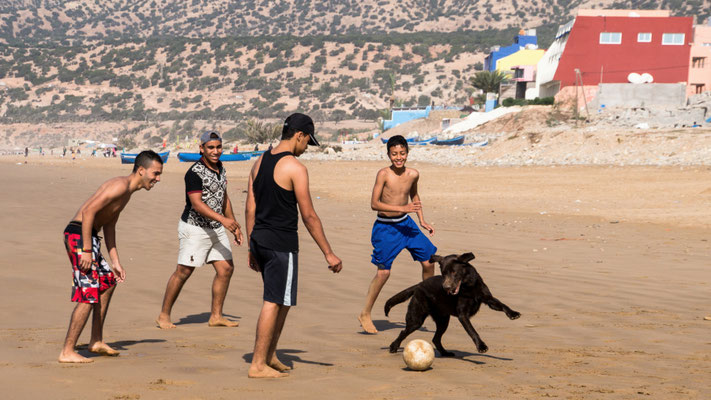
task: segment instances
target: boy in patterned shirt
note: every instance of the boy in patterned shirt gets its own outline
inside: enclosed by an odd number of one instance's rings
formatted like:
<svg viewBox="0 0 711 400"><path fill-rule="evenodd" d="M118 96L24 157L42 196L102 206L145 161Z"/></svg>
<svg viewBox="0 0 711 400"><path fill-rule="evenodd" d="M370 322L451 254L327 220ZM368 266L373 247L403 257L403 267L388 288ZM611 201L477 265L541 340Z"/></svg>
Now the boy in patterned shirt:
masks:
<svg viewBox="0 0 711 400"><path fill-rule="evenodd" d="M156 321L159 328L163 329L176 328L170 318L172 308L184 284L196 268L208 263L212 264L216 272L212 287L212 299L211 314L208 322L208 326L221 326L236 327L239 323L225 318L222 312L224 302L234 268L230 243L225 228L235 236L234 244L241 245L242 237L240 226L236 221L227 191L226 172L219 159L222 154L222 139L217 132L209 131L201 135L200 146L202 158L187 170L185 177L186 193L186 206L179 222L178 233L180 243L177 268L168 281L160 314Z"/></svg>

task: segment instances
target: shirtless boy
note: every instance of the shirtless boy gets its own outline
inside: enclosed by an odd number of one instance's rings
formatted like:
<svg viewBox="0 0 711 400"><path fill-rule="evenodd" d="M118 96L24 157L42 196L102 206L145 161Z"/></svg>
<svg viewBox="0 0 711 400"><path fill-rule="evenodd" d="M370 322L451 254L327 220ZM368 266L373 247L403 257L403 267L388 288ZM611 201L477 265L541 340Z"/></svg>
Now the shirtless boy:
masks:
<svg viewBox="0 0 711 400"><path fill-rule="evenodd" d="M163 163L159 155L152 151L143 151L136 157L132 173L126 176L112 178L101 185L98 189L80 208L64 232L64 243L73 268L73 280L72 301L78 303L72 314L64 346L59 356L59 362L68 363L86 363L94 361L79 354L75 350L76 343L87 321L89 313L93 312L91 337L88 348L90 352L114 357L120 353L103 342L103 327L108 307L117 282L124 282L125 272L120 262L116 246L116 224L120 213L125 207L133 193L141 189L150 190L160 179L163 168ZM110 267L101 254L99 232L102 228L111 261Z"/></svg>
<svg viewBox="0 0 711 400"><path fill-rule="evenodd" d="M407 213L416 213L421 227L428 231L431 237L434 233L434 228L425 222L417 186L419 175L417 170L405 167L409 149L406 139L399 134L390 138L387 143L387 153L392 165L378 171L371 199L371 208L378 212L372 231L371 240L373 251L371 262L377 267L377 271L369 287L364 308L358 318L365 332L373 334L378 332L372 321L371 312L374 304L383 286L389 278L391 265L397 256L403 249L407 249L415 260L422 264L422 279L424 280L434 275L434 265L428 260L438 250L420 230Z"/></svg>

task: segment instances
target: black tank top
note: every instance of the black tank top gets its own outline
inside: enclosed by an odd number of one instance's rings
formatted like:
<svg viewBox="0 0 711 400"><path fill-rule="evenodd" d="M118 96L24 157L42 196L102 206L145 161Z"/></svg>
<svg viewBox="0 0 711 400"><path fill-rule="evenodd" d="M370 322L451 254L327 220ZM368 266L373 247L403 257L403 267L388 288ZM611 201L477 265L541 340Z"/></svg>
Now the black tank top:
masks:
<svg viewBox="0 0 711 400"><path fill-rule="evenodd" d="M277 251L286 252L298 252L298 218L297 203L294 191L285 190L274 181L274 170L277 163L282 157L294 155L290 152L283 152L272 155L270 151L266 151L263 155L257 175L253 182L253 188L256 205L255 225L252 232L251 237L258 245Z"/></svg>

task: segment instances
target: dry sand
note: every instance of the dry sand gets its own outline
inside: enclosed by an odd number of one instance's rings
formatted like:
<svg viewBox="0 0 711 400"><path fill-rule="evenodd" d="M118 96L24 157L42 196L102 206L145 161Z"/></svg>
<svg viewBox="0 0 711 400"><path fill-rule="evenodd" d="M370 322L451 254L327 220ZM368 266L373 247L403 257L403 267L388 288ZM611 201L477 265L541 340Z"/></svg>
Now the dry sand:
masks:
<svg viewBox="0 0 711 400"><path fill-rule="evenodd" d="M177 252L176 224L184 203L183 174L189 165L170 160L162 181L150 192L137 192L118 222L118 248L128 279L116 291L105 326L105 341L123 352L118 358L95 357L92 365L65 365L56 363L73 305L70 301L70 269L60 233L77 208L105 179L130 171L116 159L78 160L32 157L26 165L20 157L1 157L0 164L3 212L0 329L0 383L4 398L180 399L259 398L529 398L654 399L709 398L711 369L711 322L702 319L711 313L709 261L711 230L711 170L707 167L564 167L458 168L414 162L422 175L420 187L427 219L437 230L434 241L442 254L472 251L478 256L474 263L496 297L524 315L514 322L486 307L472 321L490 350L481 355L455 319L442 340L457 357L436 359L432 370L420 372L405 371L401 355L388 354L387 347L403 326L406 305L396 306L388 320L381 311L385 298L418 281L421 271L405 253L400 256L373 312L378 335L363 335L356 319L375 268L369 264L369 236L374 214L368 206L374 175L384 162L308 162L315 205L335 251L345 261L342 274L330 274L321 254L301 226L299 305L290 313L277 355L294 369L288 378L277 380L249 380L247 374L261 299L261 278L245 266L245 248L235 247L236 268L224 312L242 323L238 328L207 328L212 271L209 266L196 271L183 291L172 313L178 329L163 332L154 327L166 282L175 267ZM247 171L251 163L229 163L229 194L242 216ZM434 323L430 320L408 339L432 339ZM85 349L89 327L78 341Z"/></svg>

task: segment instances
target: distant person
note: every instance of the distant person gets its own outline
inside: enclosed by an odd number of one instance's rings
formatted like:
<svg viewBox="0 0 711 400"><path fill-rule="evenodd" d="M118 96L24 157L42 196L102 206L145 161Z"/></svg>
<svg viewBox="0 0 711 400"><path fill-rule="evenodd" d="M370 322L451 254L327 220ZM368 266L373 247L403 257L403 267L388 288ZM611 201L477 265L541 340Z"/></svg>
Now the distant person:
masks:
<svg viewBox="0 0 711 400"><path fill-rule="evenodd" d="M28 147L25 147L24 154L26 159L28 156L29 151Z"/></svg>
<svg viewBox="0 0 711 400"><path fill-rule="evenodd" d="M275 149L262 154L252 168L249 177L245 213L247 236L249 247L248 260L250 268L261 273L263 281L263 303L258 322L253 358L247 375L252 378L274 378L287 376L288 367L279 361L276 355L276 348L290 307L296 305L298 280L298 236L297 231L299 210L306 227L325 257L329 270L337 274L342 268L342 262L333 252L327 240L320 220L313 207L309 186L307 168L296 159L311 145L319 146L314 134L314 122L307 115L296 113L288 117L283 126L281 140Z"/></svg>
<svg viewBox="0 0 711 400"><path fill-rule="evenodd" d="M212 287L212 298L211 313L207 324L212 327L217 326L236 327L240 323L226 319L223 315L223 305L234 269L232 251L226 229L234 235L234 243L241 246L242 240L241 228L235 217L230 199L227 193L227 173L220 160L223 150L221 137L217 132L209 131L202 134L200 138L201 158L190 167L185 175L186 205L178 224L179 250L177 267L169 279L165 292L161 311L156 321L159 328L164 329L176 328L171 321L172 308L183 286L195 269L207 263L211 263L216 272Z"/></svg>
<svg viewBox="0 0 711 400"><path fill-rule="evenodd" d="M238 147L238 146L236 143L233 149L233 154L237 154L239 150Z"/></svg>
<svg viewBox="0 0 711 400"><path fill-rule="evenodd" d="M41 145L39 148L39 153L42 157L44 155L43 148Z"/></svg>
<svg viewBox="0 0 711 400"><path fill-rule="evenodd" d="M64 146L63 149L62 157L65 157L66 156L66 152L67 152L66 146Z"/></svg>
<svg viewBox="0 0 711 400"><path fill-rule="evenodd" d="M91 157L95 157L96 155L96 149L92 149Z"/></svg>
<svg viewBox="0 0 711 400"><path fill-rule="evenodd" d="M255 144L254 151L258 151L258 144ZM271 150L271 144L269 149Z"/></svg>
<svg viewBox="0 0 711 400"><path fill-rule="evenodd" d="M267 150L270 151L271 151L273 147L271 143L270 143Z"/></svg>
<svg viewBox="0 0 711 400"><path fill-rule="evenodd" d="M434 235L434 228L425 221L418 191L419 171L405 166L409 150L406 139L400 135L390 137L386 145L388 158L391 162L391 166L378 171L371 199L371 208L378 212L372 229L371 240L373 251L370 261L378 268L375 275L369 286L365 305L358 318L363 329L368 333L374 334L378 332L372 321L371 312L378 295L389 277L392 263L403 249L407 249L415 261L420 261L422 268L422 280L434 276L434 265L428 260L438 250L420 230L408 213L416 213L420 224L430 235Z"/></svg>
<svg viewBox="0 0 711 400"><path fill-rule="evenodd" d="M76 158L76 156L75 151L73 147L70 148L70 149L72 156L72 160L75 160Z"/></svg>
<svg viewBox="0 0 711 400"><path fill-rule="evenodd" d="M81 152L80 148L77 148L76 152L77 156L81 155Z"/></svg>
<svg viewBox="0 0 711 400"><path fill-rule="evenodd" d="M64 363L86 363L94 361L77 353L75 347L78 339L87 321L89 314L93 312L91 336L88 347L89 352L110 356L119 355L117 351L103 341L103 327L108 307L117 282L123 282L126 276L125 271L119 260L116 244L116 224L120 213L126 205L135 191L142 189L149 190L160 181L163 165L161 158L151 150L141 152L135 159L132 173L127 176L115 177L103 183L93 195L82 205L64 231L64 243L73 268L73 284L71 300L78 303L73 311L64 345L58 360ZM110 267L100 252L100 239L98 233L102 228L111 263Z"/></svg>

